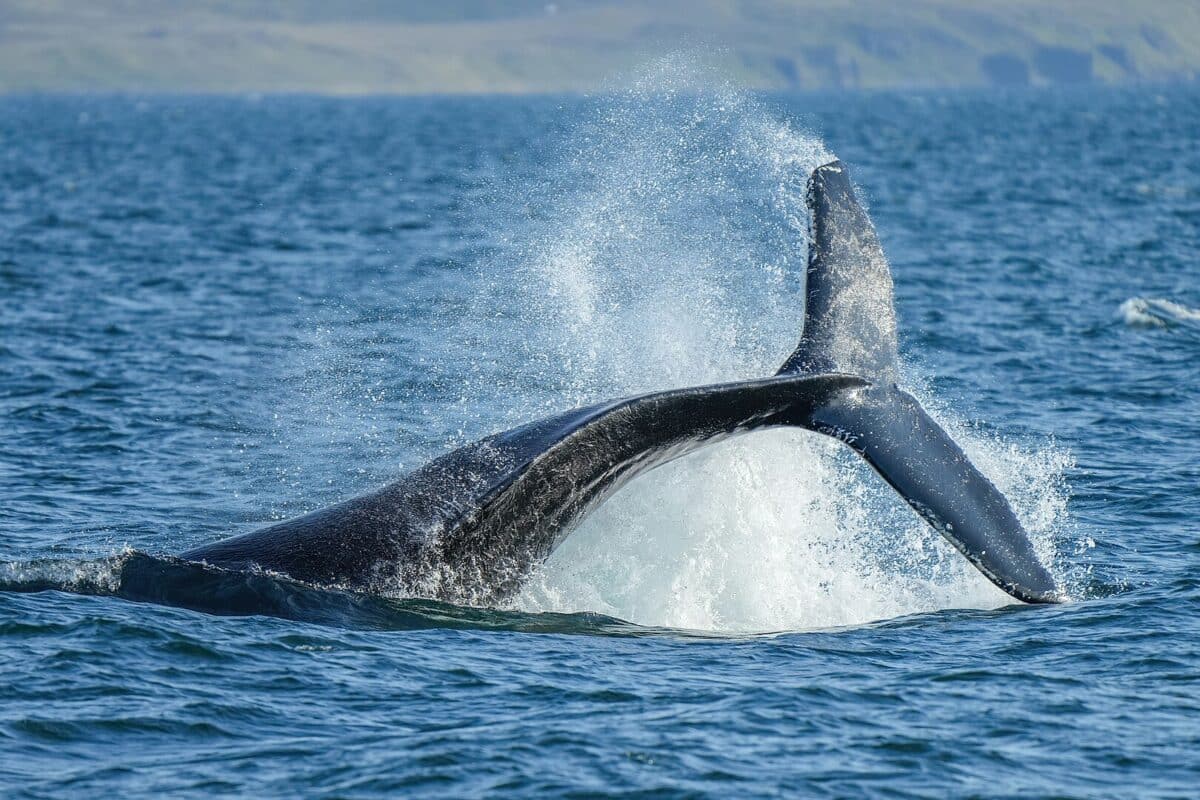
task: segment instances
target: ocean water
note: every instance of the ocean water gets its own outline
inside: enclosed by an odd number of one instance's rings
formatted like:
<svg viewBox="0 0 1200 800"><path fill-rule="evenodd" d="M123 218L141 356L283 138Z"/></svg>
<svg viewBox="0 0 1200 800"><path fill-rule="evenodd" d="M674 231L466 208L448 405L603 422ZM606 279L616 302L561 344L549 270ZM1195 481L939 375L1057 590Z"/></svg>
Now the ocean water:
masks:
<svg viewBox="0 0 1200 800"><path fill-rule="evenodd" d="M753 96L734 90L694 91L684 68L668 62L593 98L15 97L0 99L0 779L4 796L473 796L1188 797L1200 783L1200 94L1194 86L1011 92ZM901 505L888 488L838 445L804 432L762 432L707 450L639 479L586 521L506 609L472 609L393 594L354 596L257 576L218 576L169 559L170 554L367 491L457 444L550 412L632 392L768 374L791 352L801 331L807 172L835 156L849 164L893 265L905 381L1011 499L1071 602L1042 608L1012 603Z"/></svg>

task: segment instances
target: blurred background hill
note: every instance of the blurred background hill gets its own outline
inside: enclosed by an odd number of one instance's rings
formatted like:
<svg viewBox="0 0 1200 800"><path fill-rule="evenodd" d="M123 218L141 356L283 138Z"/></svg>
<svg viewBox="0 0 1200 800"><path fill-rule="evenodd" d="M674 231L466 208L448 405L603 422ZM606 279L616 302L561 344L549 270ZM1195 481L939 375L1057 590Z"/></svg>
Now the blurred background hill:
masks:
<svg viewBox="0 0 1200 800"><path fill-rule="evenodd" d="M886 88L1196 80L1200 73L1200 2L1193 0L916 0L912 2L829 0L554 0L341 0L0 0L0 91L142 91L380 93L546 92L588 90L658 54L681 48L700 48L723 74L753 88Z"/></svg>

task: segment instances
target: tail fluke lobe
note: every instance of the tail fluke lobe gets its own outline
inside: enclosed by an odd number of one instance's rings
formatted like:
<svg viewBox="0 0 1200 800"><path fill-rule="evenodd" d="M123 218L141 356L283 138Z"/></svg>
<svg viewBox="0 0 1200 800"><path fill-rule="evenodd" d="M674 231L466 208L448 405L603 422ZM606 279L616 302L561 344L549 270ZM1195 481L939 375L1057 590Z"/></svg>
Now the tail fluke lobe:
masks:
<svg viewBox="0 0 1200 800"><path fill-rule="evenodd" d="M812 227L806 283L805 321L800 345L779 370L778 374L835 372L894 382L897 362L897 340L892 281L888 265L871 220L857 200L846 167L837 161L815 169L808 183L807 201L811 211Z"/></svg>
<svg viewBox="0 0 1200 800"><path fill-rule="evenodd" d="M814 412L806 427L836 437L857 451L924 519L947 538L996 585L1017 598L1028 602L1053 602L1059 597L1052 577L1040 563L1028 536L1003 495L967 458L963 452L911 396L897 388L898 370L897 328L889 266L871 220L857 199L846 166L837 161L818 167L809 179L807 198L812 221L807 277L804 327L800 344L777 374L840 373L861 376L871 382L870 387L847 390Z"/></svg>
<svg viewBox="0 0 1200 800"><path fill-rule="evenodd" d="M1051 574L1041 565L1027 534L1002 493L969 460L965 454L913 397L894 386L876 386L844 394L812 415L812 429L838 439L859 453L902 497L925 520L953 544L976 567L1002 590L1023 601L1034 603L1058 602L1061 598Z"/></svg>

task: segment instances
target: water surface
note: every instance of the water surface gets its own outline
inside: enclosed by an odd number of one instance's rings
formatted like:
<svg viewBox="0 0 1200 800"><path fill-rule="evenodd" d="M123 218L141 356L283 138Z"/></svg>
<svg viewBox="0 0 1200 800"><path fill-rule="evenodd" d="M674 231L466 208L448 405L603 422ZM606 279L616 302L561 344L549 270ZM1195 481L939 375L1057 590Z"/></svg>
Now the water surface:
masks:
<svg viewBox="0 0 1200 800"><path fill-rule="evenodd" d="M672 796L1188 796L1200 780L1199 467L1200 401L1200 93L1191 88L1010 93L752 97L679 91L667 73L624 93L596 98L425 99L13 97L0 101L0 584L0 778L11 796L260 794L317 796L644 793ZM1014 606L899 504L884 485L835 446L805 433L760 433L675 464L634 484L583 526L509 609L467 609L403 597L349 597L256 577L227 581L161 557L364 491L463 441L547 412L628 392L765 374L785 358L800 334L806 171L834 153L851 165L893 264L906 380L1015 503L1073 602L1055 607Z"/></svg>

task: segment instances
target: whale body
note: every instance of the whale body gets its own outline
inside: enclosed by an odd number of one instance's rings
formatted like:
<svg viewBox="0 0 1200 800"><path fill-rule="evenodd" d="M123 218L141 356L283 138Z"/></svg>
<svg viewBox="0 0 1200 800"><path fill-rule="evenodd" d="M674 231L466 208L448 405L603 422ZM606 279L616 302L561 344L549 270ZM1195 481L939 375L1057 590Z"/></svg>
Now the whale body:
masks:
<svg viewBox="0 0 1200 800"><path fill-rule="evenodd" d="M511 597L589 512L639 474L716 442L759 429L788 426L831 436L857 452L921 516L997 586L1023 602L1056 602L1060 594L1007 500L917 402L897 385L897 338L890 271L872 223L855 196L846 166L836 161L813 170L806 197L812 213L804 324L799 346L773 377L651 393L577 409L487 437L445 454L379 490L303 516L187 551L180 557L231 570L267 570L305 583L370 592L380 590L489 606Z"/></svg>

